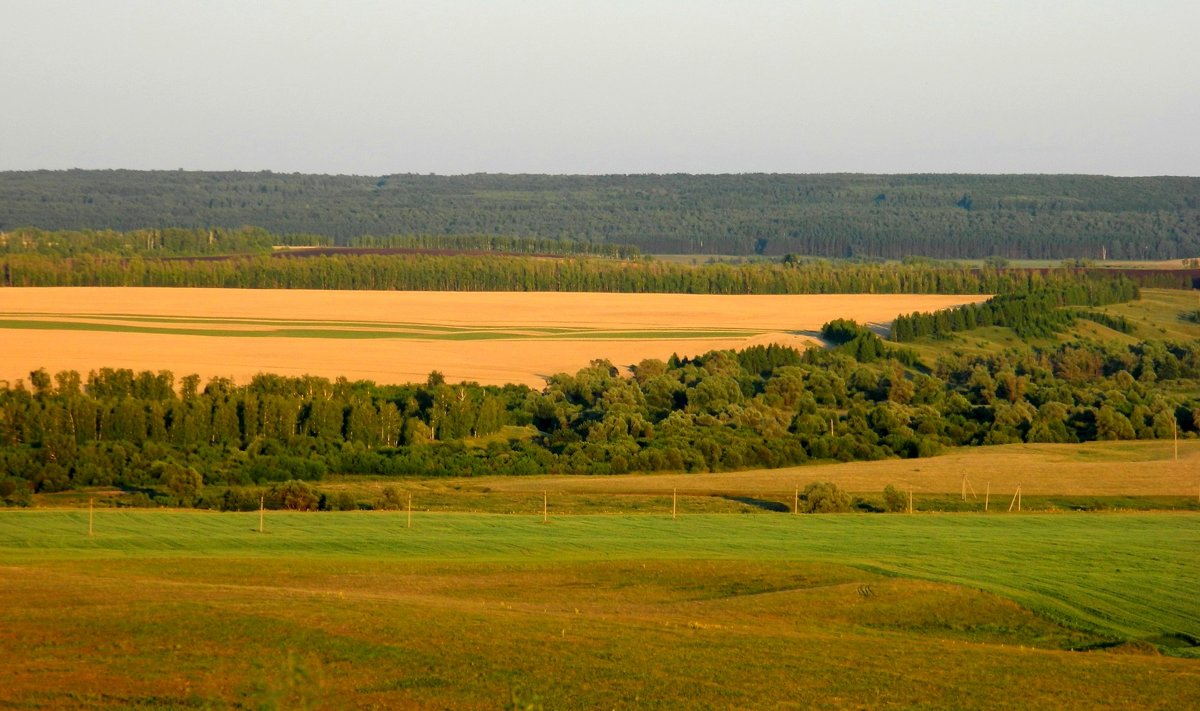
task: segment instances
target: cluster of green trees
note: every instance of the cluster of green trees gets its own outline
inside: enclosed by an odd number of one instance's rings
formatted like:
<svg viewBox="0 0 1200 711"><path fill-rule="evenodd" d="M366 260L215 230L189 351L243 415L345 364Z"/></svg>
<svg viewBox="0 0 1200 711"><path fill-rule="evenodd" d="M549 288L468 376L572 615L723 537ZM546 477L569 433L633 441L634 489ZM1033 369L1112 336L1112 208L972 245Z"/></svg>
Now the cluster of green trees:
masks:
<svg viewBox="0 0 1200 711"><path fill-rule="evenodd" d="M821 332L822 337L830 343L840 347L841 351L860 362L867 363L890 358L908 366L918 365L918 356L913 350L887 345L882 338L867 327L849 319L836 319L823 325Z"/></svg>
<svg viewBox="0 0 1200 711"><path fill-rule="evenodd" d="M1099 306L1135 300L1139 297L1139 288L1131 281L1123 277L1111 279L1085 279L1063 280L1033 289L999 295L985 302L929 313L915 313L895 318L891 327L891 339L898 342L907 342L923 337L942 337L954 332L971 330L980 327L999 326L1011 328L1022 338L1046 337L1073 325L1078 311L1062 308L1068 306ZM1109 321L1127 331L1131 328L1128 323L1097 314L1087 316L1099 322Z"/></svg>
<svg viewBox="0 0 1200 711"><path fill-rule="evenodd" d="M885 293L1006 293L1037 290L1048 284L1083 283L1109 279L1110 275L1068 270L1023 270L980 269L921 261L905 264L857 263L834 264L820 260L796 260L777 262L688 264L650 259L622 260L587 257L548 258L493 254L487 255L373 254L290 257L255 255L224 259L183 259L87 254L66 258L48 254L0 253L0 286L130 286L479 291L556 291L733 294Z"/></svg>
<svg viewBox="0 0 1200 711"><path fill-rule="evenodd" d="M8 502L18 502L34 491L48 492L92 485L115 485L161 502L233 508L251 505L240 499L235 486L318 480L330 472L399 476L724 470L792 465L805 462L929 456L948 446L1170 437L1174 430L1195 434L1200 424L1200 400L1179 394L1195 391L1200 372L1200 344L1145 343L1129 346L1073 342L993 356L948 355L929 368L912 368L888 356L862 362L841 349L800 352L776 346L713 352L694 359L645 360L626 378L609 362L598 361L574 374L555 375L541 392L520 386L449 385L435 373L421 386L378 386L368 382L261 375L244 385L172 374L103 369L88 374L35 372L26 380L0 387L0 492ZM230 485L230 493L201 498L202 485Z"/></svg>
<svg viewBox="0 0 1200 711"><path fill-rule="evenodd" d="M899 257L916 254L945 259L989 257L1056 259L1176 259L1200 255L1200 178L1137 178L1061 175L624 175L595 176L507 175L395 175L376 177L224 172L37 171L0 173L0 231L26 226L50 229L236 228L254 224L279 234L324 236L339 243L367 235L496 235L632 245L647 253L774 255L797 253L827 257Z"/></svg>
<svg viewBox="0 0 1200 711"><path fill-rule="evenodd" d="M1084 309L1075 309L1070 312L1074 317L1097 323L1120 333L1131 334L1135 331L1135 327L1133 323L1124 316Z"/></svg>

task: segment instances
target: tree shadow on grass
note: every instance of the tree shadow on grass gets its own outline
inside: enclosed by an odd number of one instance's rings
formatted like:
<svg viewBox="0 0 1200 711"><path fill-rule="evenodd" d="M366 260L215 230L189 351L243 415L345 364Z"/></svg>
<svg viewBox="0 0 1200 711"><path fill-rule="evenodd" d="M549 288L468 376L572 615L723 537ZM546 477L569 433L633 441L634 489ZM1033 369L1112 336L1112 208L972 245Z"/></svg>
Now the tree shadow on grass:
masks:
<svg viewBox="0 0 1200 711"><path fill-rule="evenodd" d="M791 508L785 504L776 501L766 500L745 496L738 496L722 494L715 494L714 496L768 511L784 513L790 512Z"/></svg>

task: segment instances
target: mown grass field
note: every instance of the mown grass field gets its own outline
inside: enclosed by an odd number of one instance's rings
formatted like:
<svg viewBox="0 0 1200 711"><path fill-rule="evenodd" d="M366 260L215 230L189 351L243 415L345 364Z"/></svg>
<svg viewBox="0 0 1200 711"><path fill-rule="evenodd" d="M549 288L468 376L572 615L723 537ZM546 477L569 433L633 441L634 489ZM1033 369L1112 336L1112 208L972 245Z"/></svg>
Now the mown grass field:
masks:
<svg viewBox="0 0 1200 711"><path fill-rule="evenodd" d="M884 508L883 491L888 484L912 495L915 512L1006 513L1017 510L1016 491L1020 488L1020 512L1111 511L1200 511L1200 441L1185 438L1176 445L1168 441L1095 442L1082 444L1024 444L954 449L934 458L881 460L700 474L670 473L587 476L576 475L409 478L330 475L313 486L331 498L346 492L361 506L378 506L385 489L392 488L418 512L462 513L539 514L545 505L555 514L677 514L748 513L771 515L792 512L798 492L811 482L832 482L869 507ZM121 492L114 490L88 490L35 496L35 505L45 507L80 507L93 498L101 506L119 505ZM225 488L215 485L210 493L218 498Z"/></svg>
<svg viewBox="0 0 1200 711"><path fill-rule="evenodd" d="M918 495L962 494L964 487L981 512L986 491L991 491L993 504L1002 501L1006 505L1019 485L1024 495L1081 497L1098 496L1170 496L1200 501L1200 440L1186 439L1178 441L1115 441L1074 444L1025 444L957 448L935 457L919 459L892 459L701 474L638 474L596 477L572 475L540 477L488 477L415 480L396 483L416 489L437 487L468 491L515 492L533 493L545 490L567 494L669 494L673 491L690 495L731 494L749 496L790 498L795 488L813 481L829 481L854 494L878 494L889 484Z"/></svg>
<svg viewBox="0 0 1200 711"><path fill-rule="evenodd" d="M346 492L362 507L378 506L385 489L392 488L418 512L536 514L546 505L557 514L631 514L762 513L791 512L798 492L811 482L831 482L872 507L883 508L883 489L889 485L912 495L915 512L1005 513L1016 508L1016 493L1019 486L1021 512L1109 511L1200 511L1200 440L1174 441L1115 441L1078 444L1025 444L957 448L933 458L810 464L796 467L709 473L667 473L594 476L569 475L408 478L330 474L312 486L330 498ZM33 505L45 508L80 508L92 502L101 507L128 506L128 493L108 487L33 495ZM218 499L227 487L213 484L208 493Z"/></svg>
<svg viewBox="0 0 1200 711"><path fill-rule="evenodd" d="M266 514L265 533L257 534L258 514L97 511L91 538L86 511L0 511L0 656L7 661L0 705L73 708L142 707L499 708L515 700L548 708L808 707L915 706L969 708L1186 708L1200 702L1200 661L1155 654L1151 643L1183 656L1195 651L1184 639L1200 637L1196 600L1200 518L1187 514L957 516L551 516L417 514L410 529L403 513Z"/></svg>

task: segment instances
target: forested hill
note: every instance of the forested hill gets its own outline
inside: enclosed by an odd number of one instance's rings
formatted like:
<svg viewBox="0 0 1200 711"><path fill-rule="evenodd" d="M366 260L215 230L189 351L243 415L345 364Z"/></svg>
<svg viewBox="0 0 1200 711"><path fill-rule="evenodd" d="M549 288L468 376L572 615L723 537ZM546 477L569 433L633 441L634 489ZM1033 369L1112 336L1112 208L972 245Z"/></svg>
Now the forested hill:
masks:
<svg viewBox="0 0 1200 711"><path fill-rule="evenodd" d="M937 258L1168 259L1200 257L1200 178L1174 177L1129 178L1038 175L614 175L610 176L464 175L329 176L269 172L73 171L0 172L0 231L23 227L50 229L115 229L258 226L275 233L325 235L339 242L366 235L498 235L630 244L648 253L806 255L829 257L897 257L921 255Z"/></svg>

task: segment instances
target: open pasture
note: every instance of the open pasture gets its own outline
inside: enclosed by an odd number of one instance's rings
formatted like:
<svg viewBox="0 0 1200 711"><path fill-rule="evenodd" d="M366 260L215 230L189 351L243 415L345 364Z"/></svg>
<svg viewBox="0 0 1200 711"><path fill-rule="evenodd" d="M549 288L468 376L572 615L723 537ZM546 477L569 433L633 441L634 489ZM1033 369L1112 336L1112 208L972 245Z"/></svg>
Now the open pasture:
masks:
<svg viewBox="0 0 1200 711"><path fill-rule="evenodd" d="M416 292L134 288L29 288L0 290L0 378L14 380L37 368L86 372L102 366L228 377L243 381L260 372L373 380L380 384L422 381L435 369L452 381L473 380L485 384L522 383L539 387L550 374L575 371L600 357L624 367L647 358L694 355L715 349L776 342L803 348L812 341L808 334L836 317L881 324L900 314L983 300L983 296L877 295L724 296L665 294Z"/></svg>
<svg viewBox="0 0 1200 711"><path fill-rule="evenodd" d="M399 477L331 474L311 486L331 499L345 494L364 507L396 507L382 502L385 490L394 489L397 500L419 512L538 515L546 508L554 515L609 514L643 515L741 513L776 515L792 513L798 493L810 482L830 482L869 505L883 509L883 489L890 485L904 493L912 491L915 512L974 512L1001 515L1019 512L1112 511L1200 511L1200 441L1188 439L1178 442L1179 459L1175 459L1173 442L1155 441L1094 442L1079 444L1023 444L956 448L934 458L829 463L781 468L702 473L661 473L594 476L566 475ZM93 487L86 489L33 495L33 505L42 508L78 508L91 502L106 508L128 505L127 493L115 488ZM218 500L228 486L214 483L207 493ZM1019 509L1014 498L1018 487L1022 490Z"/></svg>
<svg viewBox="0 0 1200 711"><path fill-rule="evenodd" d="M404 478L334 474L313 485L330 498L345 494L364 506L380 506L385 489L393 489L418 512L539 515L545 506L553 515L621 514L640 515L743 513L769 515L792 514L799 492L811 482L832 482L861 502L862 508L884 509L883 489L889 485L911 495L915 512L972 512L1008 515L1020 512L1117 511L1200 511L1200 440L1181 440L1177 460L1173 443L1160 441L1095 442L1080 444L1022 444L954 449L933 458L830 463L781 468L704 473L662 473L595 476L555 475ZM104 506L117 506L118 490L96 489L34 496L35 506L65 508L86 506L89 498ZM211 495L218 498L225 487L213 486ZM1021 487L1020 507L1014 494Z"/></svg>
<svg viewBox="0 0 1200 711"><path fill-rule="evenodd" d="M1200 519L1192 515L956 516L834 516L556 517L420 515L411 528L396 514L267 514L266 532L259 535L257 514L97 511L94 537L86 536L87 512L0 512L0 602L6 610L0 656L8 661L0 704L45 707L330 707L497 708L514 701L553 708L804 707L921 706L967 708L1184 708L1200 701L1200 670L1195 659L1156 656L1143 640L1172 648L1199 634L1194 596Z"/></svg>
<svg viewBox="0 0 1200 711"><path fill-rule="evenodd" d="M790 499L795 487L814 481L829 481L854 494L876 494L889 484L918 495L962 493L965 477L968 496L982 508L984 495L991 487L993 511L1001 503L1005 506L1019 485L1024 495L1082 497L1107 496L1200 498L1200 440L1180 440L1177 459L1172 441L1093 442L1080 444L1025 444L957 448L932 458L878 460L700 474L637 474L596 477L572 475L537 477L494 477L428 480L427 485L500 492L539 492L545 490L573 494L670 494L707 495L722 493Z"/></svg>

